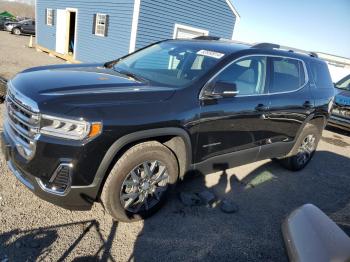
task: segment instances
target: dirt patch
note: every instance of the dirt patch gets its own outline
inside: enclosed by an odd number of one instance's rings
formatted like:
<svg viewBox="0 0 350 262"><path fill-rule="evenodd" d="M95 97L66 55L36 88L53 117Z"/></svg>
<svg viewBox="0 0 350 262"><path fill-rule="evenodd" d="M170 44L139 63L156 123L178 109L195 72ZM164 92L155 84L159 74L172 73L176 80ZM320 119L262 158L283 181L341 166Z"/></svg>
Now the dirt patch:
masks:
<svg viewBox="0 0 350 262"><path fill-rule="evenodd" d="M28 46L30 38L31 37L22 35L20 36L16 36L4 31L0 31L0 72L0 76L6 79L10 79L14 77L17 73L31 67L53 64L61 64L66 62L62 60L57 58L51 57L44 53L37 52L34 48L29 48Z"/></svg>

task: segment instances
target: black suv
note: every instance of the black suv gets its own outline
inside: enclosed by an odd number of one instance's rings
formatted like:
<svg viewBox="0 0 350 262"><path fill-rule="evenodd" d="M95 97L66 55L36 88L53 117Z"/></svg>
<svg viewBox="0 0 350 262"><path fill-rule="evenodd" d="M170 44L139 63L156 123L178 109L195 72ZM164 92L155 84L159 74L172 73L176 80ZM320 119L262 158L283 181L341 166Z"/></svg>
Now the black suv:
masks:
<svg viewBox="0 0 350 262"><path fill-rule="evenodd" d="M276 159L292 170L299 170L305 167L312 157L328 119L333 102L334 90L327 66L313 54L301 54L270 44L260 44L253 46L242 45L223 40L173 40L161 41L122 58L103 64L89 64L46 66L25 70L9 82L6 103L7 112L2 139L2 146L9 168L18 179L38 196L48 201L69 209L89 209L95 201L100 201L113 218L120 221L134 221L150 215L160 207L170 188L187 173L194 170L204 173L221 170L267 158Z"/></svg>

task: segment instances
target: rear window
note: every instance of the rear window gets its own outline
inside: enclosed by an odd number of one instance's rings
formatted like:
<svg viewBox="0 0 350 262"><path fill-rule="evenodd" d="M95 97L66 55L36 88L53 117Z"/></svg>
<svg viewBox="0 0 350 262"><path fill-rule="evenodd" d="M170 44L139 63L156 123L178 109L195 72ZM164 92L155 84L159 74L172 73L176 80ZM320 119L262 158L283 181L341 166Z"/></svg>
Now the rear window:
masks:
<svg viewBox="0 0 350 262"><path fill-rule="evenodd" d="M271 58L272 64L272 76L271 83L269 93L275 93L293 91L298 89L304 85L306 81L303 63L299 60L288 58L284 58L275 57Z"/></svg>
<svg viewBox="0 0 350 262"><path fill-rule="evenodd" d="M312 62L310 63L311 67L311 71L313 79L314 82L317 88L333 88L332 80L330 75L328 67L326 63L316 62Z"/></svg>

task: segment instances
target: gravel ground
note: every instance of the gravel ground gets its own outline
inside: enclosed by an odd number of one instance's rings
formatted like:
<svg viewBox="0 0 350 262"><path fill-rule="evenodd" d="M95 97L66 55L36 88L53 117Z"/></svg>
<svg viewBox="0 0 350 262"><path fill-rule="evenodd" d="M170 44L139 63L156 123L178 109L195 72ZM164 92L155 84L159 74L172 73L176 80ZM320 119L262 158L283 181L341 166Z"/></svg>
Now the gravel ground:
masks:
<svg viewBox="0 0 350 262"><path fill-rule="evenodd" d="M350 230L350 133L332 129L325 131L314 159L303 171L295 173L285 170L272 161L262 161L206 176L189 177L178 186L176 191L170 197L168 204L157 214L148 220L131 224L114 223L99 204L95 204L92 210L87 212L71 212L40 200L19 183L8 170L1 155L0 170L0 261L97 261L162 261L166 260L207 261L215 260L222 261L287 261L286 255L280 229L282 220L294 209L305 203L314 203L329 215L349 234ZM0 75L10 77L26 67L56 63L62 63L62 61L24 47L29 37L16 37L0 31ZM218 200L226 199L238 205L239 211L233 214L226 214L221 211L216 200L211 208L203 206L187 207L181 203L178 196L180 192L200 192L207 189L215 194ZM0 105L0 115L3 116L3 105ZM0 118L0 129L3 122ZM13 52L5 52L8 48Z"/></svg>

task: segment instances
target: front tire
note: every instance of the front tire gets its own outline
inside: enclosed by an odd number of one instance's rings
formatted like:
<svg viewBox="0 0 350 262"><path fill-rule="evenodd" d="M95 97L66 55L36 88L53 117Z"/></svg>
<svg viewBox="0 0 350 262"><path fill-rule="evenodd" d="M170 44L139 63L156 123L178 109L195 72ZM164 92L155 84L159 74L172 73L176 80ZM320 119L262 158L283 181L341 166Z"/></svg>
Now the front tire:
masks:
<svg viewBox="0 0 350 262"><path fill-rule="evenodd" d="M317 127L313 125L307 125L302 132L299 137L292 151L290 156L279 160L283 166L292 171L297 171L301 170L306 167L314 155L316 151L319 141L321 137L321 133Z"/></svg>
<svg viewBox="0 0 350 262"><path fill-rule="evenodd" d="M155 213L162 205L165 201L168 192L177 182L179 170L177 160L172 152L166 147L160 143L155 141L151 141L138 144L134 146L125 152L112 169L104 185L101 197L102 203L105 209L115 220L125 222L134 222L148 217Z"/></svg>
<svg viewBox="0 0 350 262"><path fill-rule="evenodd" d="M21 31L19 28L15 28L14 30L13 28L13 32L12 30L13 34L17 35L21 35L22 32Z"/></svg>

